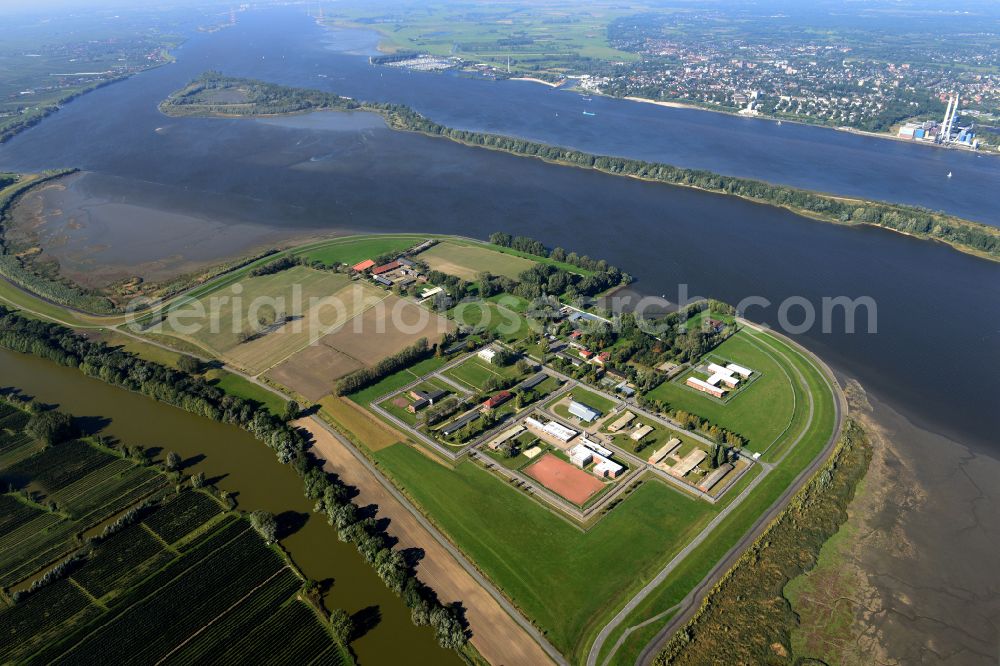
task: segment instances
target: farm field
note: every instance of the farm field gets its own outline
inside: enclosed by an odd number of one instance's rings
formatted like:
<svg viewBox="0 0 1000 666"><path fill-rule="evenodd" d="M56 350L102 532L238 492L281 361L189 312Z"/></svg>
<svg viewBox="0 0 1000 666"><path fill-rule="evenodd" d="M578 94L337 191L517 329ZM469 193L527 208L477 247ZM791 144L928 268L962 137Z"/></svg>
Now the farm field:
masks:
<svg viewBox="0 0 1000 666"><path fill-rule="evenodd" d="M624 502L585 533L472 462L461 462L453 471L433 461L411 447L397 443L374 454L381 467L435 521L524 612L546 630L548 638L575 664L574 650L579 649L578 637L604 606L625 597L629 590L696 534L715 511L714 507L683 495L654 480L643 483ZM489 526L483 524L483 516L489 516Z"/></svg>
<svg viewBox="0 0 1000 666"><path fill-rule="evenodd" d="M455 328L452 323L421 307L394 295L386 295L373 287L365 288L380 294L381 302L346 322L338 329L325 335L313 344L305 347L268 372L268 378L297 392L309 400L316 401L332 391L335 380L367 365L372 365L425 337L433 344L440 340L446 332Z"/></svg>
<svg viewBox="0 0 1000 666"><path fill-rule="evenodd" d="M381 46L384 50L429 53L442 56L458 56L477 62L492 62L506 67L507 56L512 56L512 72L527 76L537 76L540 70L551 75L575 71L574 64L581 58L593 58L627 62L636 58L635 54L614 49L607 43L607 27L612 20L623 13L640 11L637 6L606 4L602 2L582 11L579 5L548 2L545 6L519 7L499 5L494 9L455 5L433 4L422 6L419 12L410 10L398 15L397 20L386 23L365 21L362 25L379 30L383 39ZM369 18L372 12L359 12L347 6L336 14L337 19L349 21Z"/></svg>
<svg viewBox="0 0 1000 666"><path fill-rule="evenodd" d="M121 663L124 655L136 663L155 663L167 658L187 663L200 660L219 661L253 644L255 663L273 663L292 653L305 664L321 656L330 663L354 663L349 653L327 630L322 611L297 599L304 580L278 547L267 545L245 518L229 511L206 491L174 487L167 474L84 441L72 440L50 446L14 464L0 468L0 476L13 490L0 496L0 635L0 663ZM26 426L25 412L0 402L0 425L7 434ZM59 562L72 562L39 588L27 586ZM280 644L254 638L277 633L284 637Z"/></svg>
<svg viewBox="0 0 1000 666"><path fill-rule="evenodd" d="M766 345L759 342L756 334L744 329L714 349L711 355L729 359L762 374L725 403L685 386L676 379L662 384L647 394L649 400L661 400L673 408L691 412L745 437L751 450L763 451L785 431L793 414L795 402L791 376Z"/></svg>
<svg viewBox="0 0 1000 666"><path fill-rule="evenodd" d="M515 278L523 271L531 269L536 262L516 255L499 252L483 246L461 244L450 241L444 241L419 254L417 258L425 262L432 269L470 281L475 281L478 275L485 272Z"/></svg>
<svg viewBox="0 0 1000 666"><path fill-rule="evenodd" d="M190 333L164 326L162 333L190 343L216 356L256 374L276 364L308 344L312 335L319 335L340 325L382 298L382 293L366 285L350 284L346 275L297 266L275 274L253 277L245 277L237 282L201 295L195 303L187 303L181 310L203 310L207 315L201 320L206 323ZM288 316L292 319L275 330L266 331L255 338L241 343L241 337L253 332L257 323L249 321L264 311Z"/></svg>
<svg viewBox="0 0 1000 666"><path fill-rule="evenodd" d="M80 441L70 441L38 451L0 468L0 480L11 489L28 494L30 501L22 495L4 495L6 503L17 510L12 513L22 519L0 525L0 586L13 587L78 548L77 535L148 497L155 497L163 492L168 484L166 477L156 472Z"/></svg>

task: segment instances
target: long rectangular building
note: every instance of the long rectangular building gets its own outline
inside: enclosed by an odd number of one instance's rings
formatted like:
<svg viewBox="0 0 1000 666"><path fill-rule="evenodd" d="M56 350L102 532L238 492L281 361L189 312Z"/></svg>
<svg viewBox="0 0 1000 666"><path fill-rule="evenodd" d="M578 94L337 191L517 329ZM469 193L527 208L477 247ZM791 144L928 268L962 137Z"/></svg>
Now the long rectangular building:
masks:
<svg viewBox="0 0 1000 666"><path fill-rule="evenodd" d="M679 478L683 477L691 471L707 457L707 453L700 448L696 448L683 459L674 465L669 470L670 473Z"/></svg>
<svg viewBox="0 0 1000 666"><path fill-rule="evenodd" d="M442 428L441 433L448 436L459 430L468 424L479 418L481 414L479 411L472 411L468 413Z"/></svg>
<svg viewBox="0 0 1000 666"><path fill-rule="evenodd" d="M724 478L735 467L730 463L725 463L706 476L698 485L698 489L704 492L708 492Z"/></svg>
<svg viewBox="0 0 1000 666"><path fill-rule="evenodd" d="M675 437L670 439L664 446L657 450L649 457L648 462L655 465L661 462L669 455L675 451L681 444L681 440Z"/></svg>
<svg viewBox="0 0 1000 666"><path fill-rule="evenodd" d="M689 386L697 390L708 394L718 398L722 398L725 392L725 390L717 386L712 385L705 381L695 377L688 377L685 383Z"/></svg>

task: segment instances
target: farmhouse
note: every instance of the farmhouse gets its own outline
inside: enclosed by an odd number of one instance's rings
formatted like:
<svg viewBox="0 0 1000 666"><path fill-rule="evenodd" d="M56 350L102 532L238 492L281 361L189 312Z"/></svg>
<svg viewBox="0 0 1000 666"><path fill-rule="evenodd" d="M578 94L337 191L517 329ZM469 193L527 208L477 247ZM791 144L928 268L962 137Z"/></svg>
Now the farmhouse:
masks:
<svg viewBox="0 0 1000 666"><path fill-rule="evenodd" d="M376 265L375 264L374 260L369 259L358 263L352 266L352 270L360 273L366 271Z"/></svg>
<svg viewBox="0 0 1000 666"><path fill-rule="evenodd" d="M698 489L706 492L710 490L735 467L730 463L725 463L706 476L698 485Z"/></svg>
<svg viewBox="0 0 1000 666"><path fill-rule="evenodd" d="M671 467L668 471L673 475L679 478L683 477L691 471L707 457L706 452L701 449L696 448L691 452L682 460Z"/></svg>
<svg viewBox="0 0 1000 666"><path fill-rule="evenodd" d="M635 415L631 411L626 411L608 427L608 431L612 433L616 433L626 427L635 419Z"/></svg>
<svg viewBox="0 0 1000 666"><path fill-rule="evenodd" d="M520 383L516 387L517 390L530 390L542 383L548 378L548 374L544 372L538 372L538 373Z"/></svg>
<svg viewBox="0 0 1000 666"><path fill-rule="evenodd" d="M482 404L483 409L493 409L509 401L514 395L508 391L504 390L496 394L485 401Z"/></svg>
<svg viewBox="0 0 1000 666"><path fill-rule="evenodd" d="M479 358L489 363L493 363L495 356L496 358L497 352L495 348L489 347L485 347L478 352L477 355Z"/></svg>
<svg viewBox="0 0 1000 666"><path fill-rule="evenodd" d="M375 275L374 278L375 281L385 286L393 286L393 281L383 275Z"/></svg>
<svg viewBox="0 0 1000 666"><path fill-rule="evenodd" d="M601 416L600 412L582 403L571 401L568 409L569 413L583 421L588 423L593 421Z"/></svg>
<svg viewBox="0 0 1000 666"><path fill-rule="evenodd" d="M647 425L642 425L632 432L630 436L632 440L637 442L642 440L644 437L654 430L653 426Z"/></svg>
<svg viewBox="0 0 1000 666"><path fill-rule="evenodd" d="M675 437L670 439L664 446L657 450L649 457L648 462L655 465L661 462L681 446L681 440Z"/></svg>
<svg viewBox="0 0 1000 666"><path fill-rule="evenodd" d="M488 448L495 451L503 444L517 437L525 431L525 426L518 424L506 430L492 440L488 444Z"/></svg>
<svg viewBox="0 0 1000 666"><path fill-rule="evenodd" d="M440 431L443 435L448 436L460 430L467 425L478 419L481 416L479 411L474 410L466 414L445 426Z"/></svg>
<svg viewBox="0 0 1000 666"><path fill-rule="evenodd" d="M372 274L377 276L397 269L401 267L400 261L391 261L391 262L372 268Z"/></svg>

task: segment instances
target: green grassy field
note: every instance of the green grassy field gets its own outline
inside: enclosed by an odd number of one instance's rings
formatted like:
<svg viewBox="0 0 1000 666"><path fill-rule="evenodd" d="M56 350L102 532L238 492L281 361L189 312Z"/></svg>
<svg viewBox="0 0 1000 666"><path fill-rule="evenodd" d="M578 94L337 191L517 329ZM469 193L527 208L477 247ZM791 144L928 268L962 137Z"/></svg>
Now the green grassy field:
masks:
<svg viewBox="0 0 1000 666"><path fill-rule="evenodd" d="M600 412L602 417L606 416L614 410L616 403L606 398L584 388L577 386L570 391L569 395L574 400L592 408ZM556 404L550 407L558 414L564 418L576 420L568 413L568 403L566 404ZM560 396L554 403L558 403L568 396Z"/></svg>
<svg viewBox="0 0 1000 666"><path fill-rule="evenodd" d="M506 342L513 343L526 339L532 332L532 325L527 318L520 315L514 311L490 301L470 301L461 303L448 312L448 316L465 325L491 331L497 335Z"/></svg>
<svg viewBox="0 0 1000 666"><path fill-rule="evenodd" d="M383 254L403 251L426 240L425 236L407 235L388 235L384 236L372 236L352 237L330 241L314 248L294 253L310 261L319 261L327 265L342 263L353 265L367 259L371 259Z"/></svg>
<svg viewBox="0 0 1000 666"><path fill-rule="evenodd" d="M436 463L406 445L396 444L374 454L381 467L441 526L508 596L546 631L549 639L567 655L575 654L579 634L611 599L619 599L639 580L650 574L663 559L684 545L711 516L712 506L684 496L655 480L645 483L587 533L580 530L471 462L463 462L453 471Z"/></svg>
<svg viewBox="0 0 1000 666"><path fill-rule="evenodd" d="M433 269L473 282L479 274L486 272L496 275L501 275L516 279L519 274L532 268L536 262L522 257L497 251L485 246L444 241L421 253L417 257L428 264Z"/></svg>
<svg viewBox="0 0 1000 666"><path fill-rule="evenodd" d="M794 397L791 378L766 345L761 345L759 336L744 329L713 350L712 355L723 357L762 374L725 403L706 395L701 394L675 380L664 383L646 395L651 399L664 401L674 408L696 414L747 438L749 448L755 451L763 451L783 433L788 426L794 410Z"/></svg>
<svg viewBox="0 0 1000 666"><path fill-rule="evenodd" d="M466 361L448 370L444 374L476 390L482 390L485 382L491 378L516 378L521 376L514 365L503 367L491 364L475 356L471 356Z"/></svg>
<svg viewBox="0 0 1000 666"><path fill-rule="evenodd" d="M796 476L822 449L835 425L833 398L826 378L814 364L779 339L760 333L744 330L743 334L750 336L770 352L783 360L789 368L797 368L803 375L814 400L813 422L807 426L805 416L808 411L806 391L795 383L796 414L784 442L801 436L801 440L743 503L738 506L672 573L662 584L637 607L609 638L599 659L602 663L614 643L624 630L674 606L705 576L712 567L750 527L763 511L775 501ZM630 637L612 662L617 666L635 663L635 657L645 644L641 640L652 635L647 628ZM737 494L730 492L726 504ZM586 639L589 644L593 639L593 632ZM736 490L748 481L742 480ZM659 621L654 626L663 626Z"/></svg>
<svg viewBox="0 0 1000 666"><path fill-rule="evenodd" d="M238 375L219 369L214 369L206 372L205 377L227 393L232 395L264 404L273 414L281 415L284 411L285 400L280 396Z"/></svg>

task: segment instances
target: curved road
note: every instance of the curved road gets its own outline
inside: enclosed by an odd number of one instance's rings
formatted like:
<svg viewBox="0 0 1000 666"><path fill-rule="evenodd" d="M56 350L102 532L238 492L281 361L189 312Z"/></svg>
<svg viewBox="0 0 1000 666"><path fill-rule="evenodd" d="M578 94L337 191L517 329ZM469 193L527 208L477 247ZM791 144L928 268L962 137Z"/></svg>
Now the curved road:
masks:
<svg viewBox="0 0 1000 666"><path fill-rule="evenodd" d="M826 461L840 436L846 411L846 402L832 371L818 357L780 333L768 331L798 349L815 363L825 375L834 397L835 427L822 451L809 466L802 470L793 482L765 513L761 515L751 528L712 569L709 573L678 605L682 610L676 614L644 649L636 663L648 664L668 637L692 618L705 597L722 575L729 570L746 548L754 541L785 507L790 500ZM758 477L691 542L679 553L645 586L641 589L599 633L588 654L587 666L596 666L600 652L610 635L642 601L646 599L669 575L759 483L771 468L769 464ZM798 443L807 431L812 421L814 407L811 394L807 393L810 397L809 420L798 437L777 462L781 461ZM740 323L758 331L762 330L759 326L741 318ZM794 368L800 382L805 385L805 380L800 371Z"/></svg>

